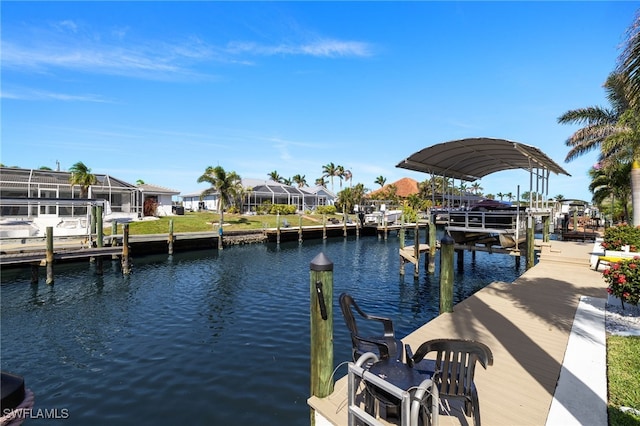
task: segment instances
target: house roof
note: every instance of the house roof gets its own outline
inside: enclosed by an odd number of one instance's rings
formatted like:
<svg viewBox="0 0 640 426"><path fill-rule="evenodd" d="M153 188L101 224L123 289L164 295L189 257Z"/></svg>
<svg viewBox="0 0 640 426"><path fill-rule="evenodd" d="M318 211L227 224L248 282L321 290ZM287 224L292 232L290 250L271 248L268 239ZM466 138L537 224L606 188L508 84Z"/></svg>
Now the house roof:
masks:
<svg viewBox="0 0 640 426"><path fill-rule="evenodd" d="M416 194L419 193L418 182L411 178L406 177L390 184L384 185L383 187L369 193L369 195L374 195L381 192L386 191L390 185L394 185L397 189L396 194L401 197L405 198L412 194Z"/></svg>
<svg viewBox="0 0 640 426"><path fill-rule="evenodd" d="M3 187L20 187L25 185L34 184L70 185L69 179L71 174L70 172L49 170L2 167L0 170L0 177ZM91 186L95 188L117 188L129 190L136 190L135 186L106 174L94 174L97 180L97 184Z"/></svg>
<svg viewBox="0 0 640 426"><path fill-rule="evenodd" d="M180 191L175 190L160 186L151 184L144 184L140 184L136 186L145 193L155 194L159 194L176 195L180 194Z"/></svg>
<svg viewBox="0 0 640 426"><path fill-rule="evenodd" d="M502 139L481 137L464 139L441 143L423 149L415 153L398 163L396 167L459 179L467 181L474 181L495 172L513 169L524 169L530 171L535 168L545 169L556 174L571 175L540 150L535 147Z"/></svg>

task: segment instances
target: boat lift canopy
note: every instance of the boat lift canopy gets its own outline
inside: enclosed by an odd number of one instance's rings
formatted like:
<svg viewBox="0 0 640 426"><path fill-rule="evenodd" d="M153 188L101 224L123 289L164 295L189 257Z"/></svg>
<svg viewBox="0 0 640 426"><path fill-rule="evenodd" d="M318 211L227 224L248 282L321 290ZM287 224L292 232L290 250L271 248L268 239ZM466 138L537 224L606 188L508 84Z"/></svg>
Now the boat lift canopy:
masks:
<svg viewBox="0 0 640 426"><path fill-rule="evenodd" d="M530 171L534 169L543 169L556 174L562 174L570 176L565 170L537 148L532 146L502 139L488 138L481 137L464 139L441 143L423 149L415 153L398 163L396 167L468 181L474 181L495 172L513 169L524 169Z"/></svg>

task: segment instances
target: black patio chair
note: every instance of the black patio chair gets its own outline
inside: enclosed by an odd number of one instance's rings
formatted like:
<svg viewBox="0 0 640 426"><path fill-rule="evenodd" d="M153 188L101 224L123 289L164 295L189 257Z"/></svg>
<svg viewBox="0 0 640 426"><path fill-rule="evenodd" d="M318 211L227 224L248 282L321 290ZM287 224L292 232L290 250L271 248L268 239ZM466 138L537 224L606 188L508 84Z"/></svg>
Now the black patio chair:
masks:
<svg viewBox="0 0 640 426"><path fill-rule="evenodd" d="M339 302L346 325L350 332L352 343L352 350L353 360L356 361L363 354L367 352L372 352L378 355L379 359L397 359L401 361L403 354L401 341L395 337L394 327L391 319L367 314L359 307L351 295L347 293L342 293L339 298ZM379 322L382 326L382 334L370 336L363 336L358 327L356 319L356 312L362 320Z"/></svg>
<svg viewBox="0 0 640 426"><path fill-rule="evenodd" d="M439 398L444 399L455 399L464 400L464 414L472 418L475 426L481 426L480 410L477 390L474 383L474 375L476 362L480 363L485 369L494 362L491 350L485 345L479 342L468 340L446 339L436 339L425 342L419 346L414 355L409 345L405 345L407 365L417 368L427 354L435 352L435 373L434 378L439 390Z"/></svg>

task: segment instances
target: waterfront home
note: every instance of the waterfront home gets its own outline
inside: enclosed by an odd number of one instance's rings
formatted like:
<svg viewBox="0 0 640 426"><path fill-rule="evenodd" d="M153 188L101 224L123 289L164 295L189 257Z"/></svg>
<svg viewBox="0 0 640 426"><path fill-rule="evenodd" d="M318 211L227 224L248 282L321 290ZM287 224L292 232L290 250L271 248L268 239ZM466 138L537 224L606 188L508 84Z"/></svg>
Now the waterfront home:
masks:
<svg viewBox="0 0 640 426"><path fill-rule="evenodd" d="M256 212L264 203L275 204L294 205L299 212L315 210L318 206L331 205L335 203L336 195L323 186L307 187L295 187L270 180L252 179L242 179L242 185L245 191L242 208L243 213ZM191 211L209 210L217 212L219 207L219 193L213 193L201 198L203 191L181 195L184 208Z"/></svg>
<svg viewBox="0 0 640 426"><path fill-rule="evenodd" d="M179 196L180 192L172 189L156 185L143 183L138 185L137 186L140 191L143 209L143 216L168 216L174 214L173 197Z"/></svg>

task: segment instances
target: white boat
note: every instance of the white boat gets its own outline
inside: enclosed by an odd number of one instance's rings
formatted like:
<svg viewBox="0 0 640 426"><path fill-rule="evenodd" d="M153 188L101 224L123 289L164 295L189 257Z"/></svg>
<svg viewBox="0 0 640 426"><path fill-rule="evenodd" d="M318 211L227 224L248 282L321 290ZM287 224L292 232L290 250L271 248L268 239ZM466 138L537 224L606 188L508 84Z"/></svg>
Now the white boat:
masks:
<svg viewBox="0 0 640 426"><path fill-rule="evenodd" d="M393 224L399 220L402 216L403 211L398 209L392 210L378 211L366 214L365 213L364 221L365 225L375 225L373 224L381 225L385 224L389 225Z"/></svg>

